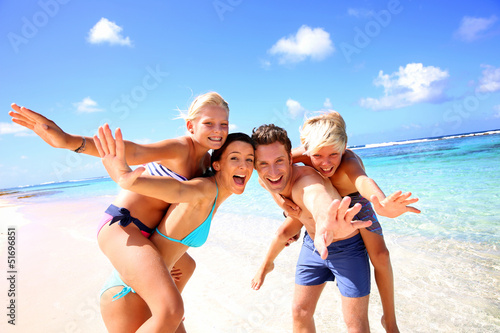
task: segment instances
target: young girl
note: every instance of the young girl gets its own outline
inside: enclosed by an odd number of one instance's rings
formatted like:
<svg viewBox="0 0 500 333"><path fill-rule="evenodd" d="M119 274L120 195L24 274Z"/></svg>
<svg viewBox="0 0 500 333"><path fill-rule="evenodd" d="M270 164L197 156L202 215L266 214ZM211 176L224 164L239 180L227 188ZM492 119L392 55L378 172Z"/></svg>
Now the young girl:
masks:
<svg viewBox="0 0 500 333"><path fill-rule="evenodd" d="M106 211L99 225L98 242L101 249L118 271L120 276L134 289L152 291L152 298L145 298L152 314L151 323L151 331L159 330L163 319L155 316L164 309L159 291L152 290L145 281L147 277L155 278L155 269L143 272L137 269L137 262L130 259L135 256L148 257L155 263L156 271L166 268L158 251L148 238L165 214L169 206L167 202L128 191L122 191ZM208 169L210 162L209 149L219 149L227 138L229 109L227 102L217 93L211 92L197 97L190 106L186 120L188 135L151 144L143 145L125 142L125 157L130 165L147 163L145 173L156 176L174 177L179 180L185 180L200 176ZM73 135L66 133L52 121L37 113L12 103L13 111L9 112L15 122L32 130L51 146L94 156L100 156L92 138ZM194 262L186 253L176 264L183 274L177 282L177 288L182 291L194 269ZM128 321L131 315L125 311L112 319ZM107 125L99 129L100 135L110 129ZM123 256L131 250L135 253L131 256ZM135 246L141 243L145 246Z"/></svg>
<svg viewBox="0 0 500 333"><path fill-rule="evenodd" d="M220 205L232 194L242 194L253 171L254 149L251 138L242 133L233 133L228 136L224 145L212 153L212 167L215 172L212 176L181 182L171 178L163 178L140 175L144 171L142 167L132 171L126 163L124 156L124 146L120 129L116 130L116 145L109 129L105 129L103 135L94 139L108 173L122 188L172 203L164 219L151 238L159 250L166 265L165 269L150 262L152 256L145 252L138 254L137 250L129 249L122 255L123 262L132 261L136 262L136 276L129 275L126 283L133 283L141 288L136 291L150 308L153 316L159 322L146 321L136 332L156 332L159 326L165 332L174 332L180 323L183 313L183 302L181 296L169 275L169 271L190 246L200 247L207 239L212 218ZM131 326L121 327L117 325L109 325L108 330L115 332L135 331L137 327ZM148 310L145 304L136 301L132 313L142 313ZM103 308L103 313L112 312L113 302L109 302ZM147 246L146 238L137 238L141 241L133 244L140 247ZM144 277L140 272L155 272ZM150 306L156 301L160 302L155 307ZM130 293L125 297L137 297Z"/></svg>
<svg viewBox="0 0 500 333"><path fill-rule="evenodd" d="M404 193L398 191L387 197L373 180L366 175L362 161L353 151L346 149L347 139L344 121L338 112L332 112L307 119L301 130L301 140L302 146L292 151L293 163L301 162L315 168L323 177L328 178L342 197L351 196L351 206L359 202L362 206L361 211L355 216L353 220L371 220L373 225L360 231L375 272L375 277L381 298L384 314L382 318L382 324L387 332L399 332L396 320L394 300L394 288L392 268L389 253L382 234L382 230L375 213L386 217L395 218L406 212L420 213L419 210L409 205L418 201L416 198L410 199L411 193ZM299 232L301 226L288 217L278 231L266 258L252 282L253 289L259 289L263 282L265 277L273 268L273 262L290 237ZM298 214L293 203L290 203L289 215ZM374 204L374 212L370 201Z"/></svg>

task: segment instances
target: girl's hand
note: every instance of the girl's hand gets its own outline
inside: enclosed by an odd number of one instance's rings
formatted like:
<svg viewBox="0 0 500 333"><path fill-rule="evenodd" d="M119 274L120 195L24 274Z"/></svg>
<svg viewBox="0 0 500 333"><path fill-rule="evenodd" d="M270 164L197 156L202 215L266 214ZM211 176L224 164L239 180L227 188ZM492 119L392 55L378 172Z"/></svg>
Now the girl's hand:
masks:
<svg viewBox="0 0 500 333"><path fill-rule="evenodd" d="M381 201L380 201L378 197L374 195L371 196L371 201L377 214L387 217L391 218L395 218L407 212L418 213L422 212L420 210L408 205L418 202L419 198L414 198L408 199L412 195L410 191L404 194L403 195L402 191L397 191L392 194Z"/></svg>
<svg viewBox="0 0 500 333"><path fill-rule="evenodd" d="M67 147L68 143L69 135L62 130L57 124L42 115L24 107L21 107L14 103L10 105L14 111L10 111L9 114L12 118L12 121L33 131L34 132L47 143L51 146L57 148L65 148L70 149L73 147ZM79 148L77 146L72 149Z"/></svg>
<svg viewBox="0 0 500 333"><path fill-rule="evenodd" d="M99 137L94 135L94 142L104 165L108 173L115 182L121 187L128 190L145 169L144 167L139 167L133 171L126 162L125 157L125 147L122 136L121 130L118 127L115 132L116 140L114 138L108 126L100 127L99 128Z"/></svg>
<svg viewBox="0 0 500 333"><path fill-rule="evenodd" d="M181 279L182 275L182 273L181 269L177 268L174 266L171 271L170 274L174 281L179 281Z"/></svg>

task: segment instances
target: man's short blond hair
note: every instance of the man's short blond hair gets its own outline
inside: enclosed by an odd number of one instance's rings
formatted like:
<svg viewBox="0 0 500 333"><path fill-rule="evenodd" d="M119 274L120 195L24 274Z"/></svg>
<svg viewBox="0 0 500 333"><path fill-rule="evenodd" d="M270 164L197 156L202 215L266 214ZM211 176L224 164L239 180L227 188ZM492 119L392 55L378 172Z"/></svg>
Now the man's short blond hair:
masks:
<svg viewBox="0 0 500 333"><path fill-rule="evenodd" d="M333 146L340 151L343 151L347 143L346 127L345 122L340 114L335 111L330 111L330 112L313 117L306 120L301 129L300 133L301 142L305 149L308 155L316 153L317 151L326 146Z"/></svg>

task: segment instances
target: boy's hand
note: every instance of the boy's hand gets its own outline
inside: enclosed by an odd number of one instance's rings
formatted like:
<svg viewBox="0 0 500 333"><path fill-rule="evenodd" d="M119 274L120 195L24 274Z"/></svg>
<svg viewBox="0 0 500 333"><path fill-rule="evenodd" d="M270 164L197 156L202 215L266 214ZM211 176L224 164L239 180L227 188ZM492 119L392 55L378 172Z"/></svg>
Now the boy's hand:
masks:
<svg viewBox="0 0 500 333"><path fill-rule="evenodd" d="M287 243L284 245L287 247L291 244L295 242L299 239L301 233L300 230L297 234L292 237L288 239Z"/></svg>
<svg viewBox="0 0 500 333"><path fill-rule="evenodd" d="M285 212L285 217L288 216L294 217L298 219L300 216L302 211L300 207L297 205L291 200L281 195L280 196L283 201L283 205L282 205Z"/></svg>
<svg viewBox="0 0 500 333"><path fill-rule="evenodd" d="M380 201L378 197L374 195L371 196L371 201L377 214L390 218L395 218L407 212L418 213L422 212L420 210L408 205L418 202L419 198L414 198L408 199L412 194L409 192L403 194L402 191L397 191L392 194L384 199L385 200Z"/></svg>

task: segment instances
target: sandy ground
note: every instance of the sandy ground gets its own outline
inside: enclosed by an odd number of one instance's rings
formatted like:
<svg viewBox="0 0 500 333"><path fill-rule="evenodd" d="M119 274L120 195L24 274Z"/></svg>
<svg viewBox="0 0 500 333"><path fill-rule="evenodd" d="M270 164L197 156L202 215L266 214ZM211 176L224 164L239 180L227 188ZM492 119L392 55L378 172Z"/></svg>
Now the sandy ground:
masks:
<svg viewBox="0 0 500 333"><path fill-rule="evenodd" d="M103 197L71 202L52 202L32 204L26 199L22 205L12 206L0 200L0 297L3 313L0 317L0 332L106 332L99 310L98 292L113 268L96 245L96 224L111 199ZM268 276L261 290L255 291L250 288L250 283L262 260L280 221L232 214L231 210L217 213L213 221L209 239L204 246L188 250L198 264L195 273L184 290L185 325L189 333L276 333L292 331L291 305L293 293L295 264L300 250L300 241L287 248L275 262L275 270ZM400 329L404 332L496 332L500 326L498 300L499 274L489 268L499 257L480 257L487 265L478 264L477 259L465 257L458 243L443 250L427 251L432 244L424 244L422 240L400 239L393 235L386 235L386 242L390 250L395 277L397 313ZM346 332L342 317L339 292L334 283L328 283L317 306L315 319L318 332ZM15 301L16 309L15 326L8 324L10 282L7 264L7 229L12 226L16 227ZM381 308L379 295L372 275L372 293L370 297L369 319L372 332L384 332L380 324Z"/></svg>
<svg viewBox="0 0 500 333"><path fill-rule="evenodd" d="M109 202L109 198L97 198L77 202L38 203L34 205L10 206L2 205L0 209L1 255L1 270L7 274L7 251L6 232L9 226L16 226L16 311L15 326L7 324L9 310L5 308L0 325L0 332L106 332L99 310L98 292L112 269L111 265L100 251L96 241L96 223ZM287 249L287 253L276 261L276 267L260 291L250 289L250 282L262 260L277 225L269 225L269 220L252 220L221 213L213 221L210 238L203 247L188 250L197 263L196 271L184 292L186 318L185 325L189 332L291 332L291 305L294 281L294 266L300 247L298 243ZM319 316L328 313L328 323L337 322L342 325L338 291L333 286L325 291L323 298L327 304L320 305ZM3 304L7 304L12 298L8 297L9 281L3 277L0 281L0 290ZM322 320L318 320L318 329L322 324Z"/></svg>

